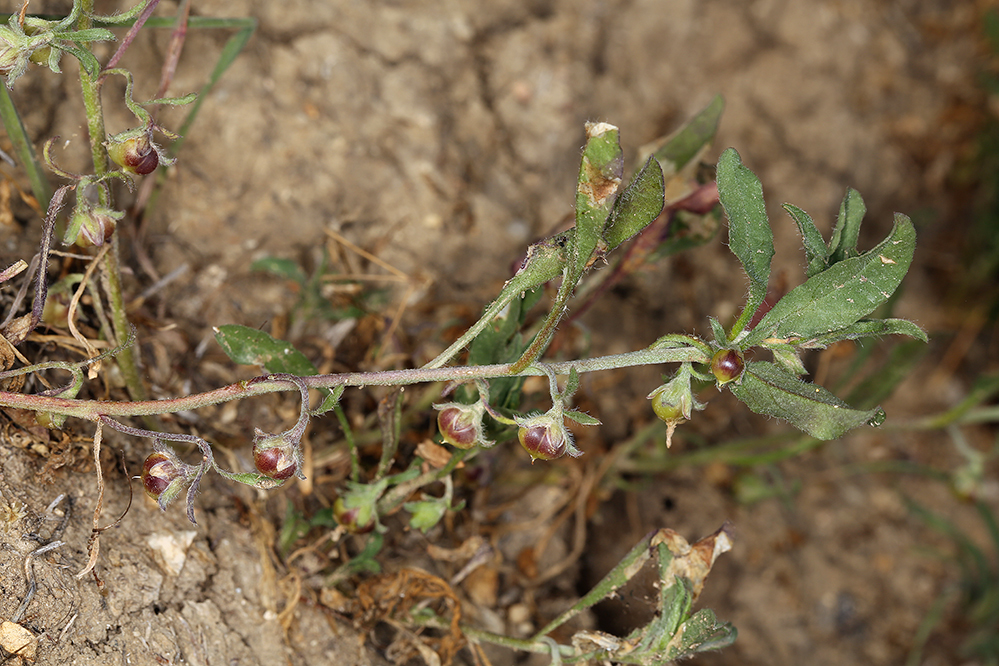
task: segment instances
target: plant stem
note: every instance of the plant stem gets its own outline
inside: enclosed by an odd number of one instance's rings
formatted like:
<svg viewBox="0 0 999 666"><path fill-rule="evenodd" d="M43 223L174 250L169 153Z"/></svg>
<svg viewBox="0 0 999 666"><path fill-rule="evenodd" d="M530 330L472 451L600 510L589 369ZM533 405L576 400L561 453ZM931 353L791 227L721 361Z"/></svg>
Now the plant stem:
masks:
<svg viewBox="0 0 999 666"><path fill-rule="evenodd" d="M84 67L80 67L81 88L87 120L87 124L95 175L100 178L109 172L109 160L103 145L106 135L101 96L101 81L90 76ZM120 253L119 234L113 234L112 247L105 260L105 290L110 304L113 333L116 343L127 340L130 331L121 284ZM132 346L122 350L115 358L132 400L143 400L145 395ZM94 0L80 0L81 11L77 29L88 29L92 27L91 15L94 10ZM100 205L112 207L110 188L98 188ZM78 192L76 196L82 196L83 192Z"/></svg>
<svg viewBox="0 0 999 666"><path fill-rule="evenodd" d="M129 337L131 325L128 320L121 283L119 248L119 234L114 234L111 241L112 247L105 260L106 279L105 286L110 305L116 345L120 345ZM134 346L130 345L123 348L116 358L117 363L128 391L133 400L144 400L146 396L145 389L140 376L136 359L133 352Z"/></svg>
<svg viewBox="0 0 999 666"><path fill-rule="evenodd" d="M265 375L204 393L169 399L145 401L91 401L61 398L53 396L0 392L0 407L12 407L65 415L96 421L102 416L116 417L147 416L184 411L279 391L299 390L297 385L277 375ZM510 363L497 365L410 369L360 373L350 373L304 376L300 378L305 388L328 389L343 386L361 387L374 385L383 386L401 386L429 382L484 379L510 376ZM664 349L649 349L588 359L547 364L547 369L559 375L566 375L573 369L581 373L645 365L684 362L704 363L708 361L699 349L691 347ZM536 367L529 367L519 376L546 376L548 372ZM20 369L18 374L23 374L26 369Z"/></svg>
<svg viewBox="0 0 999 666"><path fill-rule="evenodd" d="M108 158L103 146L106 135L99 82L91 77L84 67L80 67L81 90L87 119L87 124L95 175L99 177L106 175L109 169ZM80 6L81 10L77 26L78 30L90 29L93 25L90 16L94 10L94 0L80 0ZM100 187L100 205L105 206L110 206L109 195Z"/></svg>

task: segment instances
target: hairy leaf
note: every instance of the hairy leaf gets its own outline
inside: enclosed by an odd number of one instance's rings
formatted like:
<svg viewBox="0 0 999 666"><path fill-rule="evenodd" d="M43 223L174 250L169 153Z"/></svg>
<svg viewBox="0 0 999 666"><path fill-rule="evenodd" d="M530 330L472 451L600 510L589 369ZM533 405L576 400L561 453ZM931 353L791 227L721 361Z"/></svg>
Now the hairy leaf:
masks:
<svg viewBox="0 0 999 666"><path fill-rule="evenodd" d="M811 277L819 273L827 267L829 253L825 242L810 216L803 210L791 204L786 203L782 206L795 222L802 237L806 258L806 276Z"/></svg>
<svg viewBox="0 0 999 666"><path fill-rule="evenodd" d="M749 362L740 383L730 385L733 394L754 412L783 419L812 436L824 440L835 439L851 429L866 424L879 425L885 413L879 408L864 410L855 410L821 386L801 381L790 372L770 362Z"/></svg>
<svg viewBox="0 0 999 666"><path fill-rule="evenodd" d="M859 191L849 188L842 202L829 247L829 264L831 265L848 258L857 256L858 252L857 247L862 219L867 210Z"/></svg>
<svg viewBox="0 0 999 666"><path fill-rule="evenodd" d="M654 155L661 164L664 172L668 176L683 170L714 139L724 107L724 98L717 94L706 107L678 131L666 139L662 146L654 149Z"/></svg>
<svg viewBox="0 0 999 666"><path fill-rule="evenodd" d="M870 313L890 297L905 275L911 262L915 244L915 231L909 219L897 213L891 234L876 247L862 255L841 261L821 273L810 278L783 297L763 318L743 342L747 346L756 345L769 338L782 341L811 339L851 325Z"/></svg>
<svg viewBox="0 0 999 666"><path fill-rule="evenodd" d="M318 371L309 359L301 352L285 341L276 339L263 331L239 325L224 325L216 328L216 339L228 356L236 363L248 365L259 365L272 373L284 373L300 376L316 375Z"/></svg>
<svg viewBox="0 0 999 666"><path fill-rule="evenodd" d="M809 348L823 348L831 344L844 340L851 340L888 335L905 335L923 342L928 342L928 337L924 330L912 322L902 319L891 318L880 320L861 320L851 325L811 339L805 342L801 346Z"/></svg>
<svg viewBox="0 0 999 666"><path fill-rule="evenodd" d="M664 207L664 188L663 171L657 160L650 157L640 172L635 176L630 184L618 197L607 221L604 238L608 250L612 250L644 229L658 217Z"/></svg>
<svg viewBox="0 0 999 666"><path fill-rule="evenodd" d="M771 262L774 252L772 231L767 217L761 184L755 174L742 164L739 153L730 148L720 156L717 168L717 180L720 200L729 220L729 245L731 250L739 259L749 280L749 293L745 308L729 335L733 338L741 332L765 298L769 279Z"/></svg>

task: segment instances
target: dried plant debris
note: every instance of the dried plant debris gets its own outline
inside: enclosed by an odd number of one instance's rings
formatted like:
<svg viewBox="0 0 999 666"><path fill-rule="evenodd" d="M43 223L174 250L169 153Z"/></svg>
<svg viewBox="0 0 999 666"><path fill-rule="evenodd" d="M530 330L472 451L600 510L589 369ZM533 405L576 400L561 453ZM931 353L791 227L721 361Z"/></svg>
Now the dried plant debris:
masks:
<svg viewBox="0 0 999 666"><path fill-rule="evenodd" d="M387 622L397 629L396 637L386 653L398 664L402 664L419 655L428 666L448 666L464 644L464 638L459 627L461 616L460 602L448 583L440 578L416 569L403 569L397 572L378 576L363 582L357 589L354 614L358 623L372 629L380 622ZM422 628L417 631L408 627L420 624L416 618L427 619L432 616L447 618L444 631Z"/></svg>

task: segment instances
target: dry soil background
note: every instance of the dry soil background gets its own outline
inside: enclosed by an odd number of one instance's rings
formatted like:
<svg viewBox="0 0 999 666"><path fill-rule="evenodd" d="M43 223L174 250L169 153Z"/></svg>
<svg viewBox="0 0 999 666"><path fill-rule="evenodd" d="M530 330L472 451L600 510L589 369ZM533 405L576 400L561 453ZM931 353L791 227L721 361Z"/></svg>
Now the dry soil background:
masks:
<svg viewBox="0 0 999 666"><path fill-rule="evenodd" d="M178 325L144 348L199 388L209 388L230 377L217 350L205 352L212 326L234 322L264 328L288 313L291 291L248 269L251 260L270 254L310 262L331 228L421 281L407 325L414 339L431 306L456 303L477 311L496 291L530 240L549 234L571 210L574 176L586 119L619 125L626 155L677 126L721 92L727 106L713 154L734 145L763 181L777 238L777 263L793 283L799 278L800 244L778 204L788 200L810 211L827 229L846 186L862 191L870 211L864 243L883 237L894 211L936 210L921 223L921 245L898 312L937 332L961 323L934 302L930 265L946 261L937 220L953 220L943 184L971 132L967 110L980 103L974 77L979 45L973 37L986 3L927 0L510 0L417 2L202 0L191 5L196 16L255 16L259 31L206 102L143 238L154 271L162 276L185 264L189 270L158 295L157 326ZM18 449L13 435L5 445L0 490L8 507L28 506L9 526L0 555L1 617L8 618L24 596L23 557L38 544L19 535L52 531L45 507L63 491L74 498L63 546L34 563L39 589L24 623L41 636L38 663L66 665L378 664L383 657L331 614L308 599L282 617L292 591L269 549L274 529L261 497L213 480L199 502L200 526L192 527L175 506L165 515L138 498L121 527L104 534L100 570L107 592L71 576L84 564L95 492L91 474L47 467L49 457ZM892 481L841 471L856 463L938 450L916 436L888 431L852 436L781 469L805 484L790 502L735 503L725 483L698 469L663 477L623 521L610 510L595 517L582 576L605 569L650 527L670 526L692 539L733 520L737 547L720 562L701 601L741 630L736 646L702 661L714 664L901 664L934 595L952 579L939 563L916 552L927 535L907 513ZM612 353L645 345L664 332L702 328L706 314L724 318L736 309L745 287L721 242L635 279L627 296L589 320L595 352ZM80 145L84 135L72 80L32 70L14 92L37 142L57 133ZM190 34L171 94L199 89L229 33L204 30ZM634 382L636 403L607 418L607 445L648 420L642 398L657 378L642 373L617 375L587 389L598 394ZM153 95L168 35L165 31L140 38L123 64L140 74L137 99ZM911 390L888 405L890 417L903 419L952 403L964 388L957 381L938 383L932 396ZM771 426L722 401L707 413L719 437L765 431ZM248 416L215 411L191 419L223 419L237 440L286 416L276 403ZM953 663L953 643L940 639L929 649L926 664ZM128 500L120 479L109 487L107 514L116 514ZM112 131L129 126L127 113L109 107ZM65 11L65 3L37 2L31 11ZM136 291L153 281L134 261ZM0 230L9 249L17 246L18 228ZM177 6L165 0L157 13L172 14Z"/></svg>

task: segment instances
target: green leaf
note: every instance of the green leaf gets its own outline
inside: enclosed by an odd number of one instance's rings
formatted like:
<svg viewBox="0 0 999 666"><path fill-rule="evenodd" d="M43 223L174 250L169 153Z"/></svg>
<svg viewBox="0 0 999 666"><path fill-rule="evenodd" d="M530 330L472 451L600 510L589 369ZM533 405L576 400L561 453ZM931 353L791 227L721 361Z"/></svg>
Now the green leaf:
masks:
<svg viewBox="0 0 999 666"><path fill-rule="evenodd" d="M31 186L31 190L42 209L46 209L52 196L52 189L46 173L37 157L32 140L28 135L21 118L9 94L8 87L0 81L0 122L13 148L13 153L18 159L21 166L25 171Z"/></svg>
<svg viewBox="0 0 999 666"><path fill-rule="evenodd" d="M681 626L683 621L688 615L693 602L693 595L691 583L688 579L673 575L672 582L667 583L668 578L663 578L659 583L661 587L659 606L661 614L649 624L645 631L647 641L651 644L647 645L648 652L655 654L661 654L668 650L670 643ZM660 545L660 553L665 546Z"/></svg>
<svg viewBox="0 0 999 666"><path fill-rule="evenodd" d="M146 101L142 103L142 106L162 105L175 106L180 106L193 103L197 98L197 93L192 93L179 97L174 97L158 98Z"/></svg>
<svg viewBox="0 0 999 666"><path fill-rule="evenodd" d="M440 499L433 499L431 500L426 500L407 502L403 505L404 509L412 514L410 520L410 526L414 529L418 529L425 534L430 529L437 525L444 516L447 509L446 503Z"/></svg>
<svg viewBox="0 0 999 666"><path fill-rule="evenodd" d="M332 389L322 389L321 391L324 395L322 402L317 408L312 411L312 415L321 415L335 408L339 403L345 389L345 386L339 386Z"/></svg>
<svg viewBox="0 0 999 666"><path fill-rule="evenodd" d="M83 30L62 32L54 35L56 38L79 43L84 43L98 41L115 41L115 34L109 30L102 28L91 28Z"/></svg>
<svg viewBox="0 0 999 666"><path fill-rule="evenodd" d="M835 439L851 429L868 423L877 424L882 420L884 412L879 408L867 410L855 410L821 386L801 381L790 372L772 363L766 362L749 362L740 383L729 385L734 395L754 412L783 419L812 436L824 440Z"/></svg>
<svg viewBox="0 0 999 666"><path fill-rule="evenodd" d="M655 220L662 211L664 204L664 181L662 168L655 158L650 157L642 169L617 199L607 221L603 237L609 251L639 233Z"/></svg>
<svg viewBox="0 0 999 666"><path fill-rule="evenodd" d="M809 278L819 273L827 268L829 251L821 234L815 225L811 217L803 210L791 204L786 203L781 205L797 225L803 241L807 263L806 274Z"/></svg>
<svg viewBox="0 0 999 666"><path fill-rule="evenodd" d="M309 359L288 342L274 338L265 332L240 325L224 325L216 328L216 339L230 359L239 364L263 366L270 373L286 373L299 376L315 375L318 371Z"/></svg>
<svg viewBox="0 0 999 666"><path fill-rule="evenodd" d="M720 344L724 344L727 340L727 335L725 332L723 327L716 317L708 317L714 340Z"/></svg>
<svg viewBox="0 0 999 666"><path fill-rule="evenodd" d="M429 499L407 502L402 507L411 513L410 527L421 530L424 534L440 522L447 510L460 511L465 505L464 500L453 506L449 506L447 498L427 498Z"/></svg>
<svg viewBox="0 0 999 666"><path fill-rule="evenodd" d="M579 387L580 381L578 371L574 368L570 368L570 370L567 381L561 395L562 400L566 400L570 398L575 394Z"/></svg>
<svg viewBox="0 0 999 666"><path fill-rule="evenodd" d="M841 205L837 221L829 246L829 266L848 258L857 256L858 252L857 247L862 219L866 211L866 207L859 192L849 187Z"/></svg>
<svg viewBox="0 0 999 666"><path fill-rule="evenodd" d="M623 161L618 128L606 123L586 123L587 140L582 157L576 197L576 223L569 238L568 255L560 286L548 315L525 352L510 368L510 374L518 374L542 355L550 343L558 323L564 314L573 291L589 264L599 243L603 238L604 228L620 186L623 169Z"/></svg>
<svg viewBox="0 0 999 666"><path fill-rule="evenodd" d="M823 348L831 344L844 340L851 340L888 335L905 335L923 342L928 342L928 336L924 330L912 322L902 319L891 318L879 320L861 320L851 325L811 339L802 343L800 347L811 348Z"/></svg>
<svg viewBox="0 0 999 666"><path fill-rule="evenodd" d="M733 339L742 331L765 298L769 279L771 261L774 251L772 230L767 217L761 184L753 172L743 165L739 153L730 147L720 156L717 168L717 181L720 200L729 220L729 248L738 257L749 280L749 293L745 308L733 327L728 339Z"/></svg>
<svg viewBox="0 0 999 666"><path fill-rule="evenodd" d="M915 231L909 219L897 213L891 234L882 243L863 255L843 260L809 279L784 296L763 318L743 342L745 346L753 346L770 337L782 341L798 339L807 340L850 326L874 310L891 296L909 269L915 245Z"/></svg>
<svg viewBox="0 0 999 666"><path fill-rule="evenodd" d="M798 354L798 350L793 346L786 344L772 345L774 346L767 345L766 348L770 349L777 364L798 377L808 373Z"/></svg>
<svg viewBox="0 0 999 666"><path fill-rule="evenodd" d="M699 153L714 140L724 106L724 98L717 94L706 107L679 130L666 139L662 146L654 149L654 155L662 165L664 173L668 176L680 171L696 158Z"/></svg>
<svg viewBox="0 0 999 666"><path fill-rule="evenodd" d="M577 410L564 410L563 414L565 418L580 424L590 426L596 426L601 425L601 422L593 416Z"/></svg>
<svg viewBox="0 0 999 666"><path fill-rule="evenodd" d="M539 287L521 293L513 298L505 307L496 314L473 340L469 348L468 365L486 365L512 362L527 348L520 333L529 308L536 302L542 291ZM520 391L525 379L521 377L492 378L489 383L491 404L498 409L514 408L520 403ZM473 384L469 384L463 387L459 401L470 404L479 398Z"/></svg>
<svg viewBox="0 0 999 666"><path fill-rule="evenodd" d="M697 653L724 648L734 643L737 637L737 631L731 623L718 621L714 612L710 609L701 609L683 623L664 655L666 659L673 661L692 656Z"/></svg>
<svg viewBox="0 0 999 666"><path fill-rule="evenodd" d="M264 257L251 263L250 270L264 272L293 281L304 286L307 280L306 275L298 263L291 259L272 257Z"/></svg>
<svg viewBox="0 0 999 666"><path fill-rule="evenodd" d="M615 200L623 173L623 157L619 142L619 129L606 123L586 123L587 140L582 157L576 196L576 222L571 255L571 274L577 277L582 274L603 234L604 227Z"/></svg>
<svg viewBox="0 0 999 666"><path fill-rule="evenodd" d="M61 50L70 54L77 58L83 68L91 78L95 78L100 74L101 66L96 57L88 50L77 45L62 43L53 43L52 47Z"/></svg>

